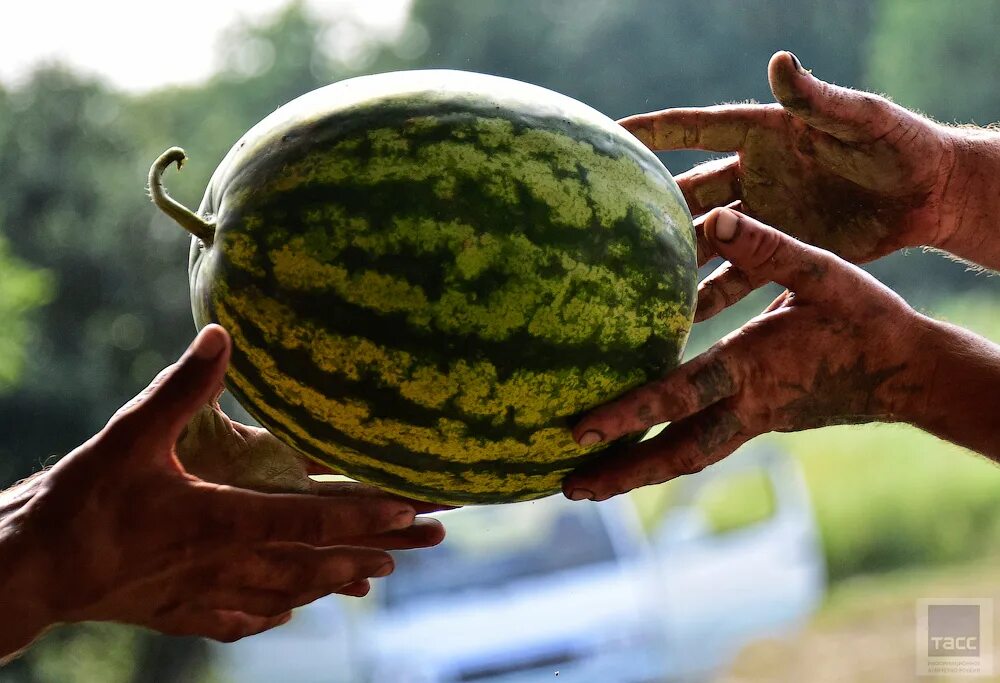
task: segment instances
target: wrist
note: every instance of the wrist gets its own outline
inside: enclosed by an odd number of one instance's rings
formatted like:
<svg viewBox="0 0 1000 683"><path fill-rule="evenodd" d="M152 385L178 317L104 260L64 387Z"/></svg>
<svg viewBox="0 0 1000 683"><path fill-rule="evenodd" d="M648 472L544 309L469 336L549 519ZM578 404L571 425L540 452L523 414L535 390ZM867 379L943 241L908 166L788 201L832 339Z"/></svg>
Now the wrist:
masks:
<svg viewBox="0 0 1000 683"><path fill-rule="evenodd" d="M996 268L999 260L991 255L1000 251L993 235L1000 196L1000 134L991 129L973 128L948 128L945 133L951 152L952 163L940 189L941 212L937 233L926 244L966 259Z"/></svg>
<svg viewBox="0 0 1000 683"><path fill-rule="evenodd" d="M1000 435L994 398L1000 389L1000 346L963 328L918 314L919 323L912 337L913 358L911 378L919 378L906 394L900 407L900 419L944 439L986 455L1000 461Z"/></svg>
<svg viewBox="0 0 1000 683"><path fill-rule="evenodd" d="M906 377L903 384L894 395L893 410L895 420L923 428L934 409L934 402L932 397L935 393L935 387L939 380L940 364L939 342L938 337L943 333L940 327L940 322L913 310L910 323L901 333L905 340L901 362L906 364Z"/></svg>
<svg viewBox="0 0 1000 683"><path fill-rule="evenodd" d="M935 382L936 356L932 349L935 321L906 306L906 313L891 324L891 336L895 342L884 345L891 355L883 358L883 366L899 370L883 385L880 396L881 404L886 411L881 420L919 425L929 408L930 386Z"/></svg>

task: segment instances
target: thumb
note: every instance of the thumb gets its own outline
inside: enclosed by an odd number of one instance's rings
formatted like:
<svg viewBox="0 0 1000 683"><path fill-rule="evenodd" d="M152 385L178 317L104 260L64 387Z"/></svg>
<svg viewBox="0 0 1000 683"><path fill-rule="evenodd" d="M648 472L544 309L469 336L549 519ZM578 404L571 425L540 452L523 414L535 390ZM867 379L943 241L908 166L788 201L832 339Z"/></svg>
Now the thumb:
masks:
<svg viewBox="0 0 1000 683"><path fill-rule="evenodd" d="M768 282L777 282L804 299L826 302L850 300L851 288L857 285L856 267L826 251L803 243L780 231L738 212L728 209L716 209L707 216L704 225L706 237L719 252L755 286Z"/></svg>
<svg viewBox="0 0 1000 683"><path fill-rule="evenodd" d="M908 111L880 96L831 84L817 78L804 68L795 55L790 52L784 51L773 54L768 64L768 77L773 95L786 111L813 127L832 135L845 142L871 142L882 137L910 116Z"/></svg>
<svg viewBox="0 0 1000 683"><path fill-rule="evenodd" d="M146 389L118 412L112 421L120 428L126 425L126 431L135 431L135 435L154 440L160 444L173 446L190 419L217 394L228 364L230 349L230 336L221 326L212 324L202 329L178 362L161 372Z"/></svg>

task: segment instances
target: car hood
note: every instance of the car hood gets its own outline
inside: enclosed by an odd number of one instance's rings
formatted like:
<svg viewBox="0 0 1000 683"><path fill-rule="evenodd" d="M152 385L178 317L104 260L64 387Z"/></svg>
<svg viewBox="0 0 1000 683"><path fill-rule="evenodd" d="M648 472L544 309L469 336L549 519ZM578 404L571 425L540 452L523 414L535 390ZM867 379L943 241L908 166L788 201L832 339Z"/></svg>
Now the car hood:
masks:
<svg viewBox="0 0 1000 683"><path fill-rule="evenodd" d="M471 661L481 664L495 658L501 660L515 652L519 658L558 652L572 653L587 649L619 632L632 633L638 626L655 620L649 607L650 574L641 567L604 564L501 585L488 589L437 595L373 615L365 640L373 646L375 659L382 661L421 662L436 667Z"/></svg>

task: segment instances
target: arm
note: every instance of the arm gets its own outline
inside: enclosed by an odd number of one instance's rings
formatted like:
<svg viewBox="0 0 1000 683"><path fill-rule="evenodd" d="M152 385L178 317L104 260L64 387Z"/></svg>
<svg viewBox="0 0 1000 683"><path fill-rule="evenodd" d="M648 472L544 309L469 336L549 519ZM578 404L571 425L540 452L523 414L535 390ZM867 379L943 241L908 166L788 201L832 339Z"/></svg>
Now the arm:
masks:
<svg viewBox="0 0 1000 683"><path fill-rule="evenodd" d="M174 446L191 419L218 391L230 355L229 337L218 325L205 328L182 359L163 373L144 392L113 416L104 429L48 470L0 495L0 599L5 617L0 622L0 658L16 653L50 626L67 621L106 620L140 625L173 635L195 635L230 641L281 625L288 620L292 609L330 593L361 596L369 590L368 578L387 575L394 568L388 550L422 547L440 543L444 531L436 521L414 518L428 507L352 483L303 493L264 493L201 480L182 468Z"/></svg>
<svg viewBox="0 0 1000 683"><path fill-rule="evenodd" d="M1000 463L1000 412L996 398L1000 393L1000 346L957 326L923 317L917 343L926 359L926 390L912 396L911 404L906 408L905 420L939 437L983 454Z"/></svg>
<svg viewBox="0 0 1000 683"><path fill-rule="evenodd" d="M1000 270L1000 228L996 218L1000 213L1000 134L994 129L982 129L973 127L947 128L956 149L956 168L946 193L955 197L948 203L952 208L945 218L945 223L952 227L929 245L950 253L972 263L994 270Z"/></svg>
<svg viewBox="0 0 1000 683"><path fill-rule="evenodd" d="M656 437L634 445L623 445L614 457L601 458L568 476L563 490L569 498L601 500L647 484L658 483L699 470L723 458L751 438L770 431L795 431L831 425L906 421L1000 460L1000 424L991 410L1000 387L1000 349L968 332L925 318L870 275L826 251L802 243L751 218L729 210L715 210L704 221L705 240L751 285L774 281L788 288L760 315L666 377L635 390L585 416L574 428L574 438L582 445L614 440L664 422L671 423Z"/></svg>

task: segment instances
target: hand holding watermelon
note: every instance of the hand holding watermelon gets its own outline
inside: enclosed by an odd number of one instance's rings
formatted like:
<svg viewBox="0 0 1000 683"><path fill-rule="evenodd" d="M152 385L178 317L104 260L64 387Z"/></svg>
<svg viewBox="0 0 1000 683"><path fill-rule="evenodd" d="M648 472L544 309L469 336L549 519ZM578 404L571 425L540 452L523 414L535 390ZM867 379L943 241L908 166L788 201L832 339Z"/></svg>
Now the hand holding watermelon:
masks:
<svg viewBox="0 0 1000 683"><path fill-rule="evenodd" d="M332 592L360 596L368 591L367 578L391 573L394 564L385 550L433 545L444 536L436 521L415 523L413 504L351 484L319 491L330 495L268 494L202 481L181 468L173 446L193 414L217 393L230 356L229 336L216 325L203 330L184 357L117 413L100 433L61 460L57 465L6 494L0 506L4 624L0 631L0 657L18 651L52 623L107 619L140 625L171 634L200 635L228 642L287 622L291 609ZM221 429L219 435L233 434L252 439L252 431ZM237 451L248 446L234 447L217 438L213 445Z"/></svg>
<svg viewBox="0 0 1000 683"><path fill-rule="evenodd" d="M771 88L779 104L748 104L672 109L625 118L621 124L654 150L698 149L734 155L696 167L676 178L694 215L738 200L743 211L806 242L828 249L854 263L868 262L906 246L930 245L988 265L1000 264L1000 250L988 244L984 255L981 227L991 224L989 207L1000 161L993 132L943 126L878 96L832 85L814 77L787 51L772 56L768 69ZM705 290L698 304L698 320L708 317L732 301L722 299L722 289ZM715 252L703 238L699 246L699 261L704 264ZM730 294L745 293L736 282L728 282Z"/></svg>
<svg viewBox="0 0 1000 683"><path fill-rule="evenodd" d="M708 215L704 227L706 243L754 286L771 280L788 287L763 313L663 379L639 388L589 414L575 427L574 436L582 446L612 440L670 421L660 435L580 469L564 481L564 491L569 498L602 500L644 485L658 483L697 471L724 458L749 439L769 431L795 431L836 424L905 421L982 452L1000 456L990 397L1000 385L1000 348L969 333L926 318L867 273L828 252L800 242L747 216L723 208Z"/></svg>

